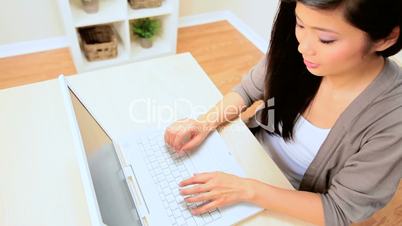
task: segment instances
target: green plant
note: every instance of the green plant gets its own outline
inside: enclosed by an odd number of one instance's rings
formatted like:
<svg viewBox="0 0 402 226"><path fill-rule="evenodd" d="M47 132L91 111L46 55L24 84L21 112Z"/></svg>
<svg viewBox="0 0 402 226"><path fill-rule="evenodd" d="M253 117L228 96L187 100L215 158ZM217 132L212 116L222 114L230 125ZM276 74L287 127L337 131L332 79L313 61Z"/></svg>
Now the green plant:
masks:
<svg viewBox="0 0 402 226"><path fill-rule="evenodd" d="M149 39L155 36L159 31L161 27L161 25L160 20L156 19L148 18L142 18L144 19L139 19L135 20L132 26L133 32L136 35L141 38Z"/></svg>

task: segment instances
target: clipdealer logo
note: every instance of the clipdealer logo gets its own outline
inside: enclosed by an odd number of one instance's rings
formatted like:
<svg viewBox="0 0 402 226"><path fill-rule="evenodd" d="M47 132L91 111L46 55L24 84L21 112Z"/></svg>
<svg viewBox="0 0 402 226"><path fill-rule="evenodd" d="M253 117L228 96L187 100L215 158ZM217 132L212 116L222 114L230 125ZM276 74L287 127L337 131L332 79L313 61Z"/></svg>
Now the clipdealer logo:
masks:
<svg viewBox="0 0 402 226"><path fill-rule="evenodd" d="M171 103L160 104L157 100L149 98L144 99L137 99L130 102L128 111L131 121L135 123L142 123L164 125L181 119L190 118L196 119L199 116L208 112L209 108L201 105L194 105L192 101L182 98L175 100ZM256 114L253 116L256 123L267 131L274 132L275 112L274 105L275 107L275 101L273 97L257 109ZM223 120L227 122L235 120L236 118L231 120L227 115L238 112L238 106L233 105L225 106L222 104L217 106L220 110L230 114L223 115ZM266 105L268 109L268 123L266 126L261 120L260 116ZM208 118L203 119L211 122L221 117L218 112L213 112L208 114Z"/></svg>
<svg viewBox="0 0 402 226"><path fill-rule="evenodd" d="M157 100L149 98L145 99L137 99L130 102L129 107L129 115L132 122L137 123L148 123L165 124L170 123L183 118L194 117L204 113L208 110L205 106L191 104L193 103L187 99L181 98L173 101L173 103L161 104Z"/></svg>
<svg viewBox="0 0 402 226"><path fill-rule="evenodd" d="M259 126L268 131L273 133L274 131L275 133L275 98L271 98L267 100L266 105L265 104L263 105L257 110L255 115L253 116L255 121ZM268 108L268 112L267 117L268 117L267 124L266 126L263 122L261 122L262 117L259 117L262 112L265 108L265 107Z"/></svg>

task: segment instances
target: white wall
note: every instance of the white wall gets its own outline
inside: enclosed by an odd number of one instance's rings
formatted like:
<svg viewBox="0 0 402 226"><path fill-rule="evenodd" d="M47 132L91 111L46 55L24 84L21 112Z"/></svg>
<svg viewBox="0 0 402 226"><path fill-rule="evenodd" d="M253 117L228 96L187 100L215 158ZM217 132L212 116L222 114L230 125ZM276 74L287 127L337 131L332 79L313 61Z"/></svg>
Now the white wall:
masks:
<svg viewBox="0 0 402 226"><path fill-rule="evenodd" d="M57 0L0 0L0 45L11 44L11 43L36 40L41 39L46 39L65 35L64 34L64 30L62 26L61 17L59 16L58 9Z"/></svg>
<svg viewBox="0 0 402 226"><path fill-rule="evenodd" d="M0 0L0 46L21 42L45 39L64 36L64 30L58 8L57 0ZM264 40L268 40L278 3L278 0L180 0L180 16L187 16L216 11L228 10L232 12L242 20ZM402 51L397 55L402 62ZM99 0L102 1L112 1L110 0Z"/></svg>
<svg viewBox="0 0 402 226"><path fill-rule="evenodd" d="M0 0L0 45L11 44L11 43L58 37L64 35L64 31L59 13L57 0ZM278 0L269 0L267 1L255 0L180 0L180 16L186 16L203 13L225 10L230 10L251 27L254 31L265 39L268 37L276 7ZM102 1L112 1L110 0L99 0Z"/></svg>
<svg viewBox="0 0 402 226"><path fill-rule="evenodd" d="M209 0L181 0L180 9L180 15L185 16L197 14L214 11L227 10L231 11L255 31L259 35L267 41L270 34L272 24L277 8L279 0Z"/></svg>

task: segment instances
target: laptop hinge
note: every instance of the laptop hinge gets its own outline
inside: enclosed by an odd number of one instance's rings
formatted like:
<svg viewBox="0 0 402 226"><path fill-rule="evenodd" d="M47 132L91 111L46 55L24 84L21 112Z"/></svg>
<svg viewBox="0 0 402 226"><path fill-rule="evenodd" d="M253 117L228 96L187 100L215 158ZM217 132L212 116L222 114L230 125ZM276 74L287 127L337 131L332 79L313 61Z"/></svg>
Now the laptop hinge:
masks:
<svg viewBox="0 0 402 226"><path fill-rule="evenodd" d="M149 215L149 211L141 190L139 186L138 181L130 164L129 166L127 166L123 167L123 172L127 183L133 197L133 199L141 219L146 221L146 217Z"/></svg>

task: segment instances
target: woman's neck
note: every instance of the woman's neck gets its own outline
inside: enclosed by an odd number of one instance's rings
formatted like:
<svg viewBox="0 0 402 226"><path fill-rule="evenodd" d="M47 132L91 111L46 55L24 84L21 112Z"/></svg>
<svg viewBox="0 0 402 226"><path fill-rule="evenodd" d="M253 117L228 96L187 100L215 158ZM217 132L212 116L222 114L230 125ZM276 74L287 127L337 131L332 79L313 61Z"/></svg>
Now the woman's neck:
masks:
<svg viewBox="0 0 402 226"><path fill-rule="evenodd" d="M322 81L321 85L325 87L326 90L335 93L345 93L360 92L370 84L377 76L382 70L384 66L385 62L384 57L376 56L364 61L352 71L347 72L342 74L325 76Z"/></svg>

